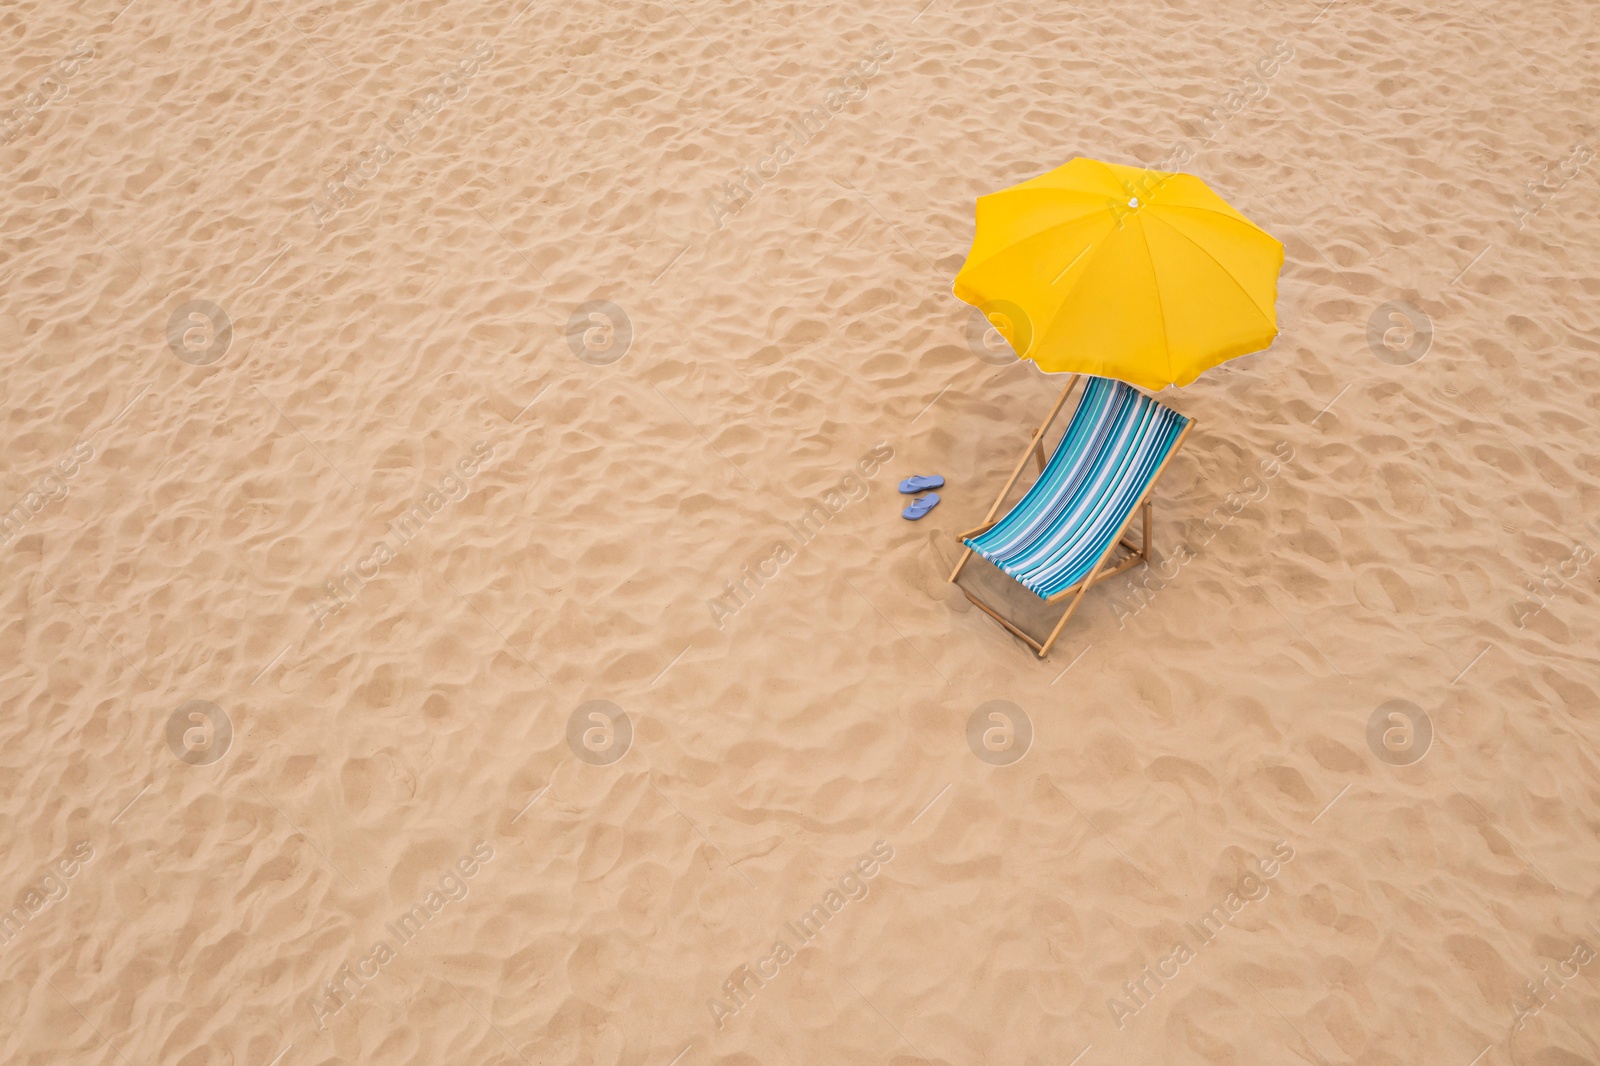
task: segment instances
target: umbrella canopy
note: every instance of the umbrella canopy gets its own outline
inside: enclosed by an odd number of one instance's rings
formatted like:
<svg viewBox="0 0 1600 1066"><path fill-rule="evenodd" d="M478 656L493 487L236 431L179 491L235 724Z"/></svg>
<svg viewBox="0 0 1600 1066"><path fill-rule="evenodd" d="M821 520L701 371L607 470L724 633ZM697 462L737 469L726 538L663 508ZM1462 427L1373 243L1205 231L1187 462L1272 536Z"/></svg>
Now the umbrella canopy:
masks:
<svg viewBox="0 0 1600 1066"><path fill-rule="evenodd" d="M1188 384L1205 370L1228 359L1267 347L1276 335L1277 278L1284 259L1283 246L1222 200L1200 178L1078 158L1046 174L977 200L975 236L970 254L954 282L955 296L980 308L1020 356L1051 372L1075 372L1115 378L1150 389Z"/></svg>

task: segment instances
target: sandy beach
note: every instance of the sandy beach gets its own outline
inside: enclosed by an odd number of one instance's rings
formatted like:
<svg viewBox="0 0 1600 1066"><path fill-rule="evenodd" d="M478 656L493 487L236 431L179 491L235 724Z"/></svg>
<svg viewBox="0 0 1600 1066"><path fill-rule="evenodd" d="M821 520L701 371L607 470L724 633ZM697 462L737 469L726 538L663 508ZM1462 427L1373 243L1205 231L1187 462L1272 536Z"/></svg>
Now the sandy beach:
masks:
<svg viewBox="0 0 1600 1066"><path fill-rule="evenodd" d="M340 3L17 2L1 11L0 353L0 1061L10 1066L310 1066L826 1064L1097 1066L1149 1063L1495 1066L1600 1063L1600 361L1598 13L1580 2L932 2ZM1097 586L1043 662L944 580L1064 382L1016 359L950 287L973 238L973 200L1081 156L1191 172L1285 245L1276 343L1159 396L1198 423L1155 494L1156 564ZM931 515L904 522L899 479L934 472L948 480ZM991 572L973 577L1024 619L1038 607Z"/></svg>

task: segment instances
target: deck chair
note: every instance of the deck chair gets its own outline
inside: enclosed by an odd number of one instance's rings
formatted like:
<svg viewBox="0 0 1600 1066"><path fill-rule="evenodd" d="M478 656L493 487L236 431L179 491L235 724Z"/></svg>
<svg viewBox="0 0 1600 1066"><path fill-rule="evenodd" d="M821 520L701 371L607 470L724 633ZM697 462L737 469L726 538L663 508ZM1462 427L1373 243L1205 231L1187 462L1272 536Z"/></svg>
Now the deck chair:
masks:
<svg viewBox="0 0 1600 1066"><path fill-rule="evenodd" d="M1195 423L1119 380L1090 376L1064 435L1046 464L1043 439L1079 380L1075 377L1066 387L1006 483L981 526L960 535L965 548L950 578L970 601L1045 657L1090 586L1150 559L1153 507L1149 498L1160 475ZM1070 605L1042 644L956 582L974 551L1041 600L1053 603L1072 595ZM1001 518L994 518L1032 455L1037 459L1041 475L1023 497ZM1142 512L1142 540L1136 546L1126 535L1136 512ZM1123 558L1110 562L1119 545L1127 551Z"/></svg>

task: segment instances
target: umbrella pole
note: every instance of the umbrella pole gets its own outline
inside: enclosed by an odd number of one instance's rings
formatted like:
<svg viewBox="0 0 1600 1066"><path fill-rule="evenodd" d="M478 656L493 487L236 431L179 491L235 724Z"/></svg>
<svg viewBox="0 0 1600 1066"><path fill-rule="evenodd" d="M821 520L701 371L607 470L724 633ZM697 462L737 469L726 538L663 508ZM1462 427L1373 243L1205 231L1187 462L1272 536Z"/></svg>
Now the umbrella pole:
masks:
<svg viewBox="0 0 1600 1066"><path fill-rule="evenodd" d="M1044 467L1043 438L1082 376L1074 374L1059 397L1046 420L1035 434L984 520L983 524L961 537L964 549L961 558L949 578L949 582L955 582L974 550L964 544L965 538L982 532L990 528L1007 495L1021 474L1031 456L1038 452L1041 473Z"/></svg>

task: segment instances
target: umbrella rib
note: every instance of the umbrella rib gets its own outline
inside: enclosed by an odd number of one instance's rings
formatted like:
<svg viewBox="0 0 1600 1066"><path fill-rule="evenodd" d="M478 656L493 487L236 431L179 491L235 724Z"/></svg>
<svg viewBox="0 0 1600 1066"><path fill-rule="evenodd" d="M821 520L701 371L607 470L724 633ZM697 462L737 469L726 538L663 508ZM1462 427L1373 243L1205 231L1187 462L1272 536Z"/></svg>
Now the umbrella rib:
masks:
<svg viewBox="0 0 1600 1066"><path fill-rule="evenodd" d="M1058 273L1051 283L1052 287L1082 258L1084 254L1088 252L1092 246L1092 242L1084 247L1071 262Z"/></svg>
<svg viewBox="0 0 1600 1066"><path fill-rule="evenodd" d="M1095 159L1092 161L1102 168L1116 185L1123 189L1124 192L1128 191L1126 184L1107 163L1101 160Z"/></svg>
<svg viewBox="0 0 1600 1066"><path fill-rule="evenodd" d="M1114 238L1120 226L1112 229L1094 248L1085 266L1085 270L1079 273L1067 291L1056 301L1055 310L1057 316L1090 271L1091 266L1101 255ZM1044 339L1044 331L1035 329L1034 334L1034 344L1029 347L1040 347ZM1078 258L1083 257L1081 251ZM1056 319L1052 318L1052 326ZM1022 358L1029 358L1025 354Z"/></svg>
<svg viewBox="0 0 1600 1066"><path fill-rule="evenodd" d="M1211 208L1187 204L1163 203L1159 205L1165 210L1190 210L1208 213L1242 225L1266 236L1271 237L1267 232L1241 215L1226 212Z"/></svg>
<svg viewBox="0 0 1600 1066"><path fill-rule="evenodd" d="M1006 253L1020 244L1054 232L1060 229L1079 224L1091 218L1105 208L1097 206L1086 210L1082 215L1055 224L1030 234L1025 238L999 247L983 258L975 261L970 256L963 264L961 271L981 266ZM1003 193L991 194L1002 195Z"/></svg>
<svg viewBox="0 0 1600 1066"><path fill-rule="evenodd" d="M1275 325L1271 315L1262 309L1254 297L1231 271L1225 266L1207 249L1177 227L1157 216L1151 216L1156 218L1214 263L1222 274L1234 284L1268 325Z"/></svg>
<svg viewBox="0 0 1600 1066"><path fill-rule="evenodd" d="M1128 183L1119 177L1111 165L1102 160L1092 159L1090 161L1104 169L1113 182L1125 192L1131 192ZM1171 177L1171 173L1158 171L1148 168L1138 168L1145 173L1163 175L1162 180L1156 183L1154 187L1158 187Z"/></svg>
<svg viewBox="0 0 1600 1066"><path fill-rule="evenodd" d="M1170 338L1165 317L1164 303L1161 292L1161 285L1153 254L1150 249L1147 236L1141 219L1139 228L1151 274L1153 286L1155 290L1157 307L1162 327L1163 337L1163 345L1167 362L1166 378L1170 381L1174 379Z"/></svg>
<svg viewBox="0 0 1600 1066"><path fill-rule="evenodd" d="M1148 194L1147 199L1153 200L1155 192L1174 178L1181 172L1167 172L1155 170L1151 168L1139 168L1143 174L1159 175L1159 179L1153 183L1145 186L1144 191ZM1097 159L1089 160L1102 167L1116 184L1126 192L1133 192L1129 184L1119 177L1109 163Z"/></svg>
<svg viewBox="0 0 1600 1066"><path fill-rule="evenodd" d="M1120 226L1114 228L1094 247L1084 271L1079 272L1072 285L1055 303L1055 312L1046 328L1035 328L1030 349L1036 351L1042 348L1048 330L1053 329L1059 320L1061 310L1085 278L1089 275L1093 262L1097 260L1114 238ZM1024 352L1018 357L1026 359L1033 359ZM1080 252L1079 258L1084 254Z"/></svg>

